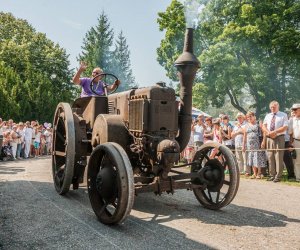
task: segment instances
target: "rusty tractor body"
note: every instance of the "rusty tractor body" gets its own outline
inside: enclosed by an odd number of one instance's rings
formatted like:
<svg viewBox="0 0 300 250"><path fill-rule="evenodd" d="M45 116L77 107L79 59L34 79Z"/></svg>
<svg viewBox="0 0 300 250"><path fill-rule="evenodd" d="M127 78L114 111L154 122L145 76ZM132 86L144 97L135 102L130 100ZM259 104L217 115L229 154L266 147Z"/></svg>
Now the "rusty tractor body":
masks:
<svg viewBox="0 0 300 250"><path fill-rule="evenodd" d="M191 134L192 87L196 72L199 67L199 62L193 54L193 29L187 29L185 40L184 51L175 62L178 72L180 83L180 108L173 89L159 83L154 86L130 90L105 96L78 98L71 107L68 103L60 103L57 107L54 118L53 153L52 159L53 177L55 188L59 194L64 194L69 191L71 184L76 190L83 181L86 165L88 191L91 204L94 211L100 221L105 224L119 224L128 216L133 205L135 195L145 192L153 192L159 195L163 192L172 193L177 189L185 189L192 190L200 203L205 207L211 209L219 209L229 204L235 196L239 183L239 173L235 157L226 146L213 142L204 144L196 153L190 167L190 172L182 171L181 165L177 165L180 159L180 154L187 145ZM217 152L215 157L211 157L213 151ZM229 170L229 175L224 174L225 169Z"/></svg>

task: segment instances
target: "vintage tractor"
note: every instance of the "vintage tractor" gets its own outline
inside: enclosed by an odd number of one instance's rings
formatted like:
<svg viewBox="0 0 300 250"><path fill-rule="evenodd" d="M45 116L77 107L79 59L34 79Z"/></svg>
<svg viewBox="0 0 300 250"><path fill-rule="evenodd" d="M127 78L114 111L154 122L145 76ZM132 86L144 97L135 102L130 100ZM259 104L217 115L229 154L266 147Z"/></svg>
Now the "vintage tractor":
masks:
<svg viewBox="0 0 300 250"><path fill-rule="evenodd" d="M76 99L72 106L67 103L58 103L53 122L54 127L53 142L52 169L54 184L57 192L62 195L68 192L71 185L76 190L83 181L86 165L88 165L87 174L87 185L89 197L93 210L100 221L105 224L114 224L121 223L131 211L135 196L144 192L153 192L159 196L162 192L173 193L175 189L183 189L192 190L198 200L204 207L215 210L219 209L229 204L235 196L239 185L239 172L236 160L230 149L223 145L213 142L204 144L196 153L192 163L184 166L190 165L190 171L178 163L180 159L180 154L185 148L190 138L192 118L191 114L192 106L192 84L199 66L199 62L193 54L193 30L187 28L183 52L175 62L180 80L180 108L173 89L159 83L155 86L129 90L124 92L102 96L88 97ZM210 156L212 151L218 151L215 157ZM225 169L229 170L229 174L224 174Z"/></svg>

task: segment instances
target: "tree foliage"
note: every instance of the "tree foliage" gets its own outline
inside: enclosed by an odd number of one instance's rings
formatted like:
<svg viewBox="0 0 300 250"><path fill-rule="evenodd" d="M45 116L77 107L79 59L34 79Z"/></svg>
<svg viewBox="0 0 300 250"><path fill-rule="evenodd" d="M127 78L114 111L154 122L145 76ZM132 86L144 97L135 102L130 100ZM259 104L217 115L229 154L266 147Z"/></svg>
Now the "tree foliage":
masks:
<svg viewBox="0 0 300 250"><path fill-rule="evenodd" d="M269 102L274 99L280 102L281 109L289 108L292 103L300 100L299 70L300 64L300 33L299 29L300 19L300 3L296 0L283 0L273 1L269 0L259 1L250 0L244 1L222 0L212 0L207 3L206 7L199 16L200 22L196 33L200 36L195 40L200 51L195 50L202 64L202 70L198 77L198 81L203 83L208 88L206 97L213 106L222 107L226 99L225 95L229 96L232 106L245 113L246 109L240 101L247 90L247 95L251 95L253 101L250 105L250 109L255 109L258 115L267 111ZM160 29L166 29L166 38L162 41L161 46L158 50L159 62L165 67L169 74L173 75L174 70L167 58L162 56L166 53L178 54L178 41L182 39L173 23L173 20L163 19L163 28L161 24L162 18L166 13L176 13L176 20L182 20L183 8L178 1L173 0L170 6L165 13L159 14ZM168 34L174 34L174 38L169 38Z"/></svg>
<svg viewBox="0 0 300 250"><path fill-rule="evenodd" d="M113 52L113 61L112 59L113 64L112 66L114 74L116 74L120 80L122 84L119 87L119 91L127 90L128 89L136 86L135 79L132 72L130 60L130 52L127 43L126 39L124 36L122 31L121 31L118 36L117 41L116 39L115 49Z"/></svg>
<svg viewBox="0 0 300 250"><path fill-rule="evenodd" d="M37 119L43 121L52 121L54 111L59 101L64 101L68 102L73 99L73 88L69 81L71 75L68 69L69 63L67 54L59 45L46 38L45 34L39 33L25 20L15 18L12 14L0 12L0 96L1 98L0 111L1 116L6 119L11 117L16 120L26 120Z"/></svg>
<svg viewBox="0 0 300 250"><path fill-rule="evenodd" d="M167 76L171 79L177 81L177 71L175 67L174 68L174 63L177 58L182 52L183 46L183 42L185 26L185 21L183 13L184 6L180 2L176 1L172 1L170 5L165 12L159 12L158 15L159 16L158 21L160 31L165 31L165 38L161 42L160 46L157 50L157 55L158 55L157 59L160 64L164 67L167 72Z"/></svg>
<svg viewBox="0 0 300 250"><path fill-rule="evenodd" d="M110 70L111 64L112 53L110 49L113 43L114 32L110 25L108 18L103 11L97 20L97 24L95 27L91 27L89 31L87 32L85 37L83 41L82 52L79 56L79 60L87 63L88 67L86 72L88 73L92 71L97 65L102 68L104 72L108 72Z"/></svg>
<svg viewBox="0 0 300 250"><path fill-rule="evenodd" d="M97 67L101 67L104 72L115 74L121 81L121 84L118 91L128 89L136 85L134 76L132 72L130 60L130 52L127 43L126 39L123 34L123 32L120 32L113 47L114 36L114 32L111 26L108 17L103 11L97 20L97 24L88 31L83 41L82 52L79 56L79 61L83 61L87 63L88 67L85 74L89 74L93 68Z"/></svg>

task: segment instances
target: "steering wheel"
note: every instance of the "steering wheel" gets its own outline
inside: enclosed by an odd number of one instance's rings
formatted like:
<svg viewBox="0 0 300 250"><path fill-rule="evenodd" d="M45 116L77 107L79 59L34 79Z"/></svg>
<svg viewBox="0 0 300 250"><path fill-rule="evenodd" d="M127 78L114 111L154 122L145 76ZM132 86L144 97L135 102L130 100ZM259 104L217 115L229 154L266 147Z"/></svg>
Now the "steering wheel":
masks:
<svg viewBox="0 0 300 250"><path fill-rule="evenodd" d="M99 83L99 81L97 84L93 84L94 79L100 76L102 76L101 81L103 81L104 95L108 95L107 87L113 84L118 79L115 75L108 73L99 73L101 74L97 74L91 81L90 84L90 88L93 93L98 96L102 96L103 95L99 95L96 91L98 87ZM117 87L112 91L108 93L111 94L115 93L118 88L118 84Z"/></svg>

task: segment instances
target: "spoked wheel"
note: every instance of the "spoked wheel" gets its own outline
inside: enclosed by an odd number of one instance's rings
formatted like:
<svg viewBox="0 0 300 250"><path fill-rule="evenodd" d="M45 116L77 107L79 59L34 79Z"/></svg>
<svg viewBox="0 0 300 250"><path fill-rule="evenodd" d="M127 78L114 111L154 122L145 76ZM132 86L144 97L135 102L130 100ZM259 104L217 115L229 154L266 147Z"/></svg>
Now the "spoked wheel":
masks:
<svg viewBox="0 0 300 250"><path fill-rule="evenodd" d="M196 153L193 161L196 162L192 165L191 172L198 172L201 177L192 179L192 184L205 184L205 189L201 188L195 188L193 191L197 199L204 207L215 210L219 209L227 205L232 201L236 194L239 186L239 170L237 162L231 150L225 146L214 142L209 142L200 147L200 148Z"/></svg>
<svg viewBox="0 0 300 250"><path fill-rule="evenodd" d="M58 193L62 195L68 192L72 181L74 169L75 155L75 132L74 121L71 106L67 103L59 103L56 109L53 123L54 127L53 137L52 166L52 171L55 188Z"/></svg>
<svg viewBox="0 0 300 250"><path fill-rule="evenodd" d="M127 155L123 148L118 144L109 142L97 146L93 151L89 160L87 177L88 179L88 188L89 198L93 209L100 222L107 224L117 224L123 221L131 211L134 200L134 190L133 173L131 165Z"/></svg>

